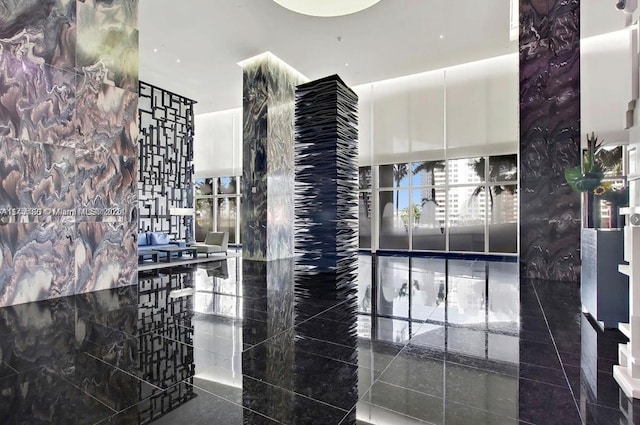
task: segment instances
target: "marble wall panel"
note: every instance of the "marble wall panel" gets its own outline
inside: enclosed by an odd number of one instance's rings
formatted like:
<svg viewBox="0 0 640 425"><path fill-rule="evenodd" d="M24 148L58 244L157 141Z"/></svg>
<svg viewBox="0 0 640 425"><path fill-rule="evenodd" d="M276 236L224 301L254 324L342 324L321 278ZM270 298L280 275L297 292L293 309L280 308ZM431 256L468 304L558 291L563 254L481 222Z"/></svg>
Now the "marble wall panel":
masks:
<svg viewBox="0 0 640 425"><path fill-rule="evenodd" d="M21 46L29 58L35 62L42 64L47 64L61 69L72 70L75 65L76 33L76 0L0 0L0 41Z"/></svg>
<svg viewBox="0 0 640 425"><path fill-rule="evenodd" d="M55 145L4 138L0 137L0 216L6 216L6 222L74 222L75 184L76 175L74 149Z"/></svg>
<svg viewBox="0 0 640 425"><path fill-rule="evenodd" d="M86 70L86 74L81 80L78 87L76 107L76 120L81 136L76 146L79 152L107 151L112 154L128 156L137 156L138 120L138 94L116 87L100 83L92 76L105 74L106 68L100 64Z"/></svg>
<svg viewBox="0 0 640 425"><path fill-rule="evenodd" d="M68 146L74 146L78 136L74 121L75 97L77 78L75 73L60 70L44 64L35 54L27 34L9 41L0 40L0 80L4 81L0 89L0 136Z"/></svg>
<svg viewBox="0 0 640 425"><path fill-rule="evenodd" d="M267 221L250 221L242 220L242 243L243 257L258 261L267 261L265 250L267 243Z"/></svg>
<svg viewBox="0 0 640 425"><path fill-rule="evenodd" d="M0 306L6 306L39 300L69 295L73 295L75 238L74 224L68 223L11 223L0 226Z"/></svg>
<svg viewBox="0 0 640 425"><path fill-rule="evenodd" d="M578 282L579 278L580 198L567 184L564 178L564 170L580 164L580 121L579 0L564 0L538 1L520 0L520 157L521 169L520 248L521 272L525 277Z"/></svg>
<svg viewBox="0 0 640 425"><path fill-rule="evenodd" d="M108 72L100 75L104 84L116 86L134 92L138 91L138 42L139 32L135 27L127 25L134 19L136 2L118 1L114 2L98 1L79 1L77 8L77 32L76 65L78 71L82 72L99 64L103 64Z"/></svg>
<svg viewBox="0 0 640 425"><path fill-rule="evenodd" d="M129 285L137 285L137 223L85 222L76 224L77 238L75 253L76 276L74 288L74 294L82 293Z"/></svg>
<svg viewBox="0 0 640 425"><path fill-rule="evenodd" d="M250 194L250 196L244 196L241 205L241 212L243 220L252 221L267 221L267 200L268 180L266 170L266 139L256 141L249 141L248 146L243 148L243 163L249 165L243 168L243 177L241 181L242 187L241 193L246 194Z"/></svg>
<svg viewBox="0 0 640 425"><path fill-rule="evenodd" d="M20 208L16 214L0 215L0 306L24 303L137 282L135 236L137 229L136 180L137 128L137 0L84 1L78 0L0 0L0 189L0 208ZM82 208L104 209L116 207L123 215L116 217L120 224L90 223L78 226L76 220L117 220L103 217L86 218ZM88 257L93 262L87 267Z"/></svg>
<svg viewBox="0 0 640 425"><path fill-rule="evenodd" d="M135 220L132 216L137 205L137 158L117 155L111 155L104 151L95 151L79 156L76 160L78 177L77 181L76 216L76 222L92 221L101 221L118 222Z"/></svg>
<svg viewBox="0 0 640 425"><path fill-rule="evenodd" d="M120 23L130 27L138 28L138 0L78 0L80 10L84 7L92 7L97 9L96 15L102 25L108 26L114 23Z"/></svg>
<svg viewBox="0 0 640 425"><path fill-rule="evenodd" d="M307 79L274 56L266 54L243 66L243 200L241 205L243 242L243 256L249 259L273 260L293 257L293 189L294 167L294 103L296 86ZM248 249L244 248L247 238L253 235L251 227L257 222L263 222L266 215L266 234L264 239L253 241Z"/></svg>

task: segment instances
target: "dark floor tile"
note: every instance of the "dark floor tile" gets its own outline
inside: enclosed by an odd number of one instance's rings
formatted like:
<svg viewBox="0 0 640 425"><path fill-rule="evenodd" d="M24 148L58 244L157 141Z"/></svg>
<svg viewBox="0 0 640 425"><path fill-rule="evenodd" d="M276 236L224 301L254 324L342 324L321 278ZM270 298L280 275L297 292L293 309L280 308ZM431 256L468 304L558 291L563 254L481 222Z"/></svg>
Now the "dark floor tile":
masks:
<svg viewBox="0 0 640 425"><path fill-rule="evenodd" d="M359 425L380 424L407 425L418 425L433 424L418 419L407 416L399 412L388 409L377 405L371 404L362 400L358 402L355 412L354 412L343 420L340 425L350 425L354 424L353 419L353 413L355 413L356 420L355 424Z"/></svg>
<svg viewBox="0 0 640 425"><path fill-rule="evenodd" d="M3 379L17 374L19 372L13 368L6 363L4 362L0 362L0 379Z"/></svg>
<svg viewBox="0 0 640 425"><path fill-rule="evenodd" d="M518 378L478 369L447 363L445 379L446 384L445 391L447 402L453 402L514 419L518 419Z"/></svg>
<svg viewBox="0 0 640 425"><path fill-rule="evenodd" d="M357 361L359 366L380 371L384 370L401 350L405 347L403 344L396 344L383 341L378 341L362 338L358 338L358 346L357 350L358 356Z"/></svg>
<svg viewBox="0 0 640 425"><path fill-rule="evenodd" d="M582 349L580 332L579 328L570 331L565 329L553 329L551 330L554 342L556 346L559 351L580 353Z"/></svg>
<svg viewBox="0 0 640 425"><path fill-rule="evenodd" d="M564 372L555 368L548 368L525 363L521 363L519 366L519 376L520 378L563 387L568 388L569 384ZM578 370L578 380L579 378L579 368Z"/></svg>
<svg viewBox="0 0 640 425"><path fill-rule="evenodd" d="M73 386L54 374L43 369L31 371L0 380L0 423L13 425L58 424L62 425L73 424L93 424L114 414L114 411Z"/></svg>
<svg viewBox="0 0 640 425"><path fill-rule="evenodd" d="M80 312L76 326L76 332L80 326L92 327L90 326L101 326L118 331L131 336L135 336L141 333L141 329L138 327L139 323L139 316L147 312L135 306L131 306L107 312L89 313ZM169 316L163 316L160 322L156 326L168 326L167 321L172 318Z"/></svg>
<svg viewBox="0 0 640 425"><path fill-rule="evenodd" d="M379 381L442 398L444 389L444 362L424 355L418 350L413 350L409 351L403 350L398 355L390 364L379 377Z"/></svg>
<svg viewBox="0 0 640 425"><path fill-rule="evenodd" d="M152 395L158 389L128 373L122 371L84 353L74 357L72 362L66 367L56 371L63 379L117 412L121 411Z"/></svg>
<svg viewBox="0 0 640 425"><path fill-rule="evenodd" d="M339 424L347 411L305 397L285 389L267 384L246 376L243 380L242 405L247 408L283 423L292 424ZM357 402L357 396L352 401L352 408Z"/></svg>
<svg viewBox="0 0 640 425"><path fill-rule="evenodd" d="M354 320L348 321L336 322L332 320L326 320L318 318L314 318L303 322L295 326L296 333L300 335L320 340L348 346L353 346L356 342L357 338L356 333L356 323Z"/></svg>
<svg viewBox="0 0 640 425"><path fill-rule="evenodd" d="M129 285L100 291L78 294L74 296L75 305L78 310L88 314L92 314L103 313L111 311L116 311L124 308L137 307L139 303L138 285Z"/></svg>
<svg viewBox="0 0 640 425"><path fill-rule="evenodd" d="M94 345L83 339L81 335L77 337L71 332L53 327L48 327L38 331L26 331L3 337L0 347L3 362L0 368L1 373L11 374L12 370L24 372L43 367L54 368L68 363L69 359L88 348L94 348Z"/></svg>
<svg viewBox="0 0 640 425"><path fill-rule="evenodd" d="M443 424L444 419L443 402L442 398L431 396L418 392L380 382L376 382L370 390L362 397L361 402L388 410L432 424Z"/></svg>
<svg viewBox="0 0 640 425"><path fill-rule="evenodd" d="M446 363L454 363L474 368L510 376L518 376L518 371L519 369L518 362L495 360L482 357L477 357L468 355L461 353L450 352L446 353Z"/></svg>
<svg viewBox="0 0 640 425"><path fill-rule="evenodd" d="M582 362L587 362L590 364L594 364L598 370L612 373L613 366L618 364L617 359L597 357L593 357L588 354L582 353L577 353L558 351L563 364L576 367L581 367Z"/></svg>
<svg viewBox="0 0 640 425"><path fill-rule="evenodd" d="M148 334L142 337L131 338L93 350L88 354L108 364L137 377L157 387L164 389L175 385L193 376L195 372L195 362L194 357L196 350L200 354L206 354L190 345L165 338L156 334ZM215 363L220 358L203 356L210 363Z"/></svg>
<svg viewBox="0 0 640 425"><path fill-rule="evenodd" d="M242 373L255 379L260 380L332 405L348 411L352 406L350 401L358 394L358 386L368 386L371 375L376 376L374 371L361 368L355 365L301 351L296 348L294 335L286 333L256 346L242 353Z"/></svg>
<svg viewBox="0 0 640 425"><path fill-rule="evenodd" d="M525 316L520 319L520 332L526 332L549 333L548 327L546 322L543 316L535 317L531 317Z"/></svg>
<svg viewBox="0 0 640 425"><path fill-rule="evenodd" d="M447 401L445 405L445 423L448 425L467 425L471 424L478 425L516 425L525 424L525 423L513 418L501 416L494 413Z"/></svg>
<svg viewBox="0 0 640 425"><path fill-rule="evenodd" d="M108 424L127 425L135 423L151 423L160 425L187 424L199 425L218 424L239 425L247 423L262 425L263 424L277 424L277 422L258 413L244 408L240 405L232 403L193 387L185 383L181 383L151 397L130 408L111 417L99 424Z"/></svg>
<svg viewBox="0 0 640 425"><path fill-rule="evenodd" d="M626 397L613 377L611 372L607 372L581 369L578 378L573 377L572 389L573 387L576 398L583 404L587 403L607 407L613 409L618 409L620 402L620 397ZM569 367L567 369L573 369L572 375L575 376L575 368Z"/></svg>
<svg viewBox="0 0 640 425"><path fill-rule="evenodd" d="M636 425L640 424L640 417L627 418L618 408L612 409L598 405L586 404L581 407L582 416L585 418L585 425L608 425L613 424Z"/></svg>
<svg viewBox="0 0 640 425"><path fill-rule="evenodd" d="M574 399L568 387L564 388L528 380L522 379L519 382L519 419L525 421L541 425L581 425L581 420Z"/></svg>
<svg viewBox="0 0 640 425"><path fill-rule="evenodd" d="M547 299L551 300L556 299L563 299L580 300L580 288L579 283L554 281L548 280L534 280L532 284L536 292L541 299Z"/></svg>
<svg viewBox="0 0 640 425"><path fill-rule="evenodd" d="M549 368L561 369L561 367L555 347L552 345L525 340L521 340L519 349L520 353L520 363L526 363Z"/></svg>
<svg viewBox="0 0 640 425"><path fill-rule="evenodd" d="M307 337L302 335L296 335L295 340L295 344L296 350L321 356L357 365L359 365L358 356L360 354L351 347Z"/></svg>
<svg viewBox="0 0 640 425"><path fill-rule="evenodd" d="M553 341L550 333L548 330L543 332L533 331L529 331L521 330L518 335L519 340L529 341L553 345Z"/></svg>
<svg viewBox="0 0 640 425"><path fill-rule="evenodd" d="M81 341L90 343L96 346L103 346L113 344L124 340L136 336L108 326L93 322L87 320L82 328L79 324L77 331L78 337Z"/></svg>

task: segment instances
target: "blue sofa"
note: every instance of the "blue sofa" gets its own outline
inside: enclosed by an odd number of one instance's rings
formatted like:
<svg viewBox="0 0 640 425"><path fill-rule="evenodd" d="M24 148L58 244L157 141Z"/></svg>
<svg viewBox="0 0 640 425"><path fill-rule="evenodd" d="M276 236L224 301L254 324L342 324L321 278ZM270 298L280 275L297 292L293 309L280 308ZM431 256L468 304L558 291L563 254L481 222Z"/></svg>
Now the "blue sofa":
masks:
<svg viewBox="0 0 640 425"><path fill-rule="evenodd" d="M144 255L144 251L152 251L160 248L176 246L184 247L186 246L185 242L179 241L172 241L169 239L169 235L163 232L143 232L138 234L138 248L139 260L142 261L153 258L151 255ZM172 253L172 258L182 257L182 253ZM159 259L166 257L166 253L159 253Z"/></svg>

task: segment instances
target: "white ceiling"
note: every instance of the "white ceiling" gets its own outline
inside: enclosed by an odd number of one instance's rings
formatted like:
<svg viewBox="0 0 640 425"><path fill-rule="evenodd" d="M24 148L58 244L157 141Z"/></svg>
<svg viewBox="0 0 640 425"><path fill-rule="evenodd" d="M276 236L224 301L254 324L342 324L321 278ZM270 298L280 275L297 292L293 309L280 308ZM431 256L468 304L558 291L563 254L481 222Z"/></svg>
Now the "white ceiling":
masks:
<svg viewBox="0 0 640 425"><path fill-rule="evenodd" d="M518 51L516 42L509 41L510 0L384 0L362 12L342 17L322 18L300 15L283 8L270 0L140 0L140 79L197 101L196 114L240 107L242 102L242 71L237 62L269 50L312 80L336 73L349 85L357 85ZM582 0L582 37L589 36L623 28L625 16L614 8L615 0Z"/></svg>

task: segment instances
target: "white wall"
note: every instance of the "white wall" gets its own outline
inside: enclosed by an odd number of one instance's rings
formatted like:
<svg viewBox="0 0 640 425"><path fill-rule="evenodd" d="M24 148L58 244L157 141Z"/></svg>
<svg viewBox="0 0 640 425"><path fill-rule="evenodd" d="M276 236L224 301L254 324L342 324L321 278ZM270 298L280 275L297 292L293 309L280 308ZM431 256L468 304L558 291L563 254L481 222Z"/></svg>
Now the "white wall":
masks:
<svg viewBox="0 0 640 425"><path fill-rule="evenodd" d="M359 99L360 165L374 165L421 160L451 158L518 152L519 129L518 54L507 55L418 74L354 87ZM623 30L583 39L581 46L582 137L593 131L608 143L628 142L628 131L624 129L627 104L632 99L630 70L631 64L630 30ZM195 116L195 177L211 177L242 174L242 117L241 108Z"/></svg>
<svg viewBox="0 0 640 425"><path fill-rule="evenodd" d="M631 32L627 29L583 39L581 43L581 129L583 143L587 133L595 132L598 137L606 143L616 145L628 143L629 138L628 132L625 128L625 119L628 103L632 100L630 67L631 69Z"/></svg>
<svg viewBox="0 0 640 425"><path fill-rule="evenodd" d="M242 108L229 110L195 116L194 158L195 178L242 175Z"/></svg>

